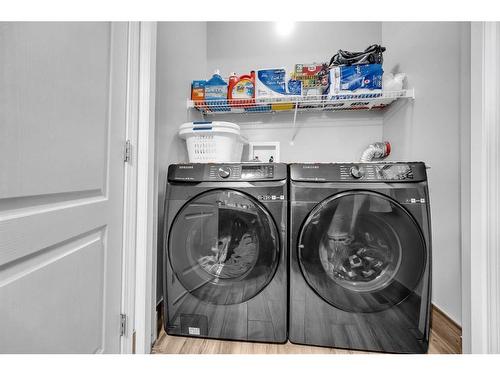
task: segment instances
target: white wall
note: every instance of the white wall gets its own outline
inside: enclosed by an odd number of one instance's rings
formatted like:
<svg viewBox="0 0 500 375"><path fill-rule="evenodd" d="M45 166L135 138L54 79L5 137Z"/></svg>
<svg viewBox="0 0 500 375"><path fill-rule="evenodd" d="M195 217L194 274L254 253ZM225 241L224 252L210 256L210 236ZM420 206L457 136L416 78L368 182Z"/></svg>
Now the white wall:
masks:
<svg viewBox="0 0 500 375"><path fill-rule="evenodd" d="M222 74L227 76L234 71L238 74L244 74L259 68L266 68L281 67L292 68L297 63L327 62L338 49L361 50L372 44L381 42L381 22L296 22L290 34L284 37L278 34L275 22L207 22L207 75L212 74L214 69L220 69Z"/></svg>
<svg viewBox="0 0 500 375"><path fill-rule="evenodd" d="M381 22L296 22L289 36L278 35L275 22L208 22L207 27L207 77L211 76L215 69L220 69L222 76L227 78L233 70L239 75L248 74L252 69L285 67L288 71L297 63L327 62L338 49L355 50L362 50L371 44L381 43ZM232 117L210 116L210 118L236 122L242 126L242 134L252 141L280 141L281 162L313 161L326 162L348 160L357 160L365 147L372 142L382 140L382 114L375 113L340 114L336 113L306 114L298 114L297 123L300 127L293 145L289 144L293 133L292 125L293 115L288 113L271 116L254 114L246 116Z"/></svg>
<svg viewBox="0 0 500 375"><path fill-rule="evenodd" d="M159 169L158 188L159 193L158 202L158 215L159 219L158 234L158 270L162 269L164 196L165 190L167 169L169 164L188 160L184 143L177 136L178 126L194 115L188 113L186 106L190 85L194 77L204 77L206 70L206 22L159 22L157 30L157 61L156 84L156 123L159 140L158 144L157 163ZM162 297L162 273L158 271L157 286L157 300Z"/></svg>
<svg viewBox="0 0 500 375"><path fill-rule="evenodd" d="M460 106L465 82L470 80L470 73L461 66L463 48L471 48L461 30L469 24L451 23L401 23L383 22L382 27L382 39L386 49L384 65L386 71L396 70L408 73L408 86L416 89L416 100L410 105L396 105L387 112L384 119L383 137L391 141L394 146L390 160L423 160L430 167L428 171L429 181L433 243L433 303L449 315L454 320L461 324L461 292L460 213L460 134L462 110Z"/></svg>

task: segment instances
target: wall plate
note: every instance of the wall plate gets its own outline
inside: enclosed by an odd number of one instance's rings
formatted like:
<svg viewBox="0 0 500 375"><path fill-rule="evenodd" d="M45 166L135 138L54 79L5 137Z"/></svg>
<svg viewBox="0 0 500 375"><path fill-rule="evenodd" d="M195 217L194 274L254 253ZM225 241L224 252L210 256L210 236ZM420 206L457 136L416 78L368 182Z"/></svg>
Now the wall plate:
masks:
<svg viewBox="0 0 500 375"><path fill-rule="evenodd" d="M248 148L249 146L248 159L250 161L254 161L257 157L260 162L269 162L271 161L276 162L280 162L280 142L249 142Z"/></svg>

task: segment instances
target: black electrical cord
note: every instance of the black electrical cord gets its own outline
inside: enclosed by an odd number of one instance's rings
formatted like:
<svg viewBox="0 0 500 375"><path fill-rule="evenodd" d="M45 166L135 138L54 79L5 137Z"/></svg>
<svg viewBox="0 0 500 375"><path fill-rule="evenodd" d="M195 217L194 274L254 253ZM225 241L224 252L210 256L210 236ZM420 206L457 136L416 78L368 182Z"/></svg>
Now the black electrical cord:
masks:
<svg viewBox="0 0 500 375"><path fill-rule="evenodd" d="M363 52L352 52L341 50L330 59L329 68L331 68L334 66L351 65L370 64L382 64L383 60L383 53L386 49L386 48L376 44L367 47Z"/></svg>

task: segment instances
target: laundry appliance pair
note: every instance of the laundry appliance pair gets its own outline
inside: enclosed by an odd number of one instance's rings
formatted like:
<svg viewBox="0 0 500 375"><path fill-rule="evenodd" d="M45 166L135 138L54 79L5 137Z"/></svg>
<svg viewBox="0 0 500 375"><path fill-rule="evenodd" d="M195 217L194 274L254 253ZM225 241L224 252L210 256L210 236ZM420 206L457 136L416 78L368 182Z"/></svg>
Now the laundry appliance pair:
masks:
<svg viewBox="0 0 500 375"><path fill-rule="evenodd" d="M177 164L169 166L166 193L164 259L164 319L166 334L220 339L283 343L290 339L292 343L364 350L409 353L425 353L428 347L429 331L431 251L429 205L426 172L424 163L371 162L365 163L301 164L259 163L201 164Z"/></svg>

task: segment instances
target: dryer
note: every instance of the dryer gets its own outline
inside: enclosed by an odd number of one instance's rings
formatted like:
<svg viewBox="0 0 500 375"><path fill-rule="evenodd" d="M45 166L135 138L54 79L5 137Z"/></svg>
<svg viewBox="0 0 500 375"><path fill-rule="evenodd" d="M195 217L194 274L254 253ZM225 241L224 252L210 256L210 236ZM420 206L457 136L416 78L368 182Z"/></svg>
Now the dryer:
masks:
<svg viewBox="0 0 500 375"><path fill-rule="evenodd" d="M178 164L169 166L166 191L164 264L165 328L167 334L224 339L282 343L287 340L287 224L288 219L287 168L286 164L243 163L239 164Z"/></svg>
<svg viewBox="0 0 500 375"><path fill-rule="evenodd" d="M294 164L290 166L290 312L289 339L295 343L362 350L404 353L424 353L428 350L431 283L431 237L429 199L425 164L420 162L410 163L371 162L366 163L312 164Z"/></svg>

